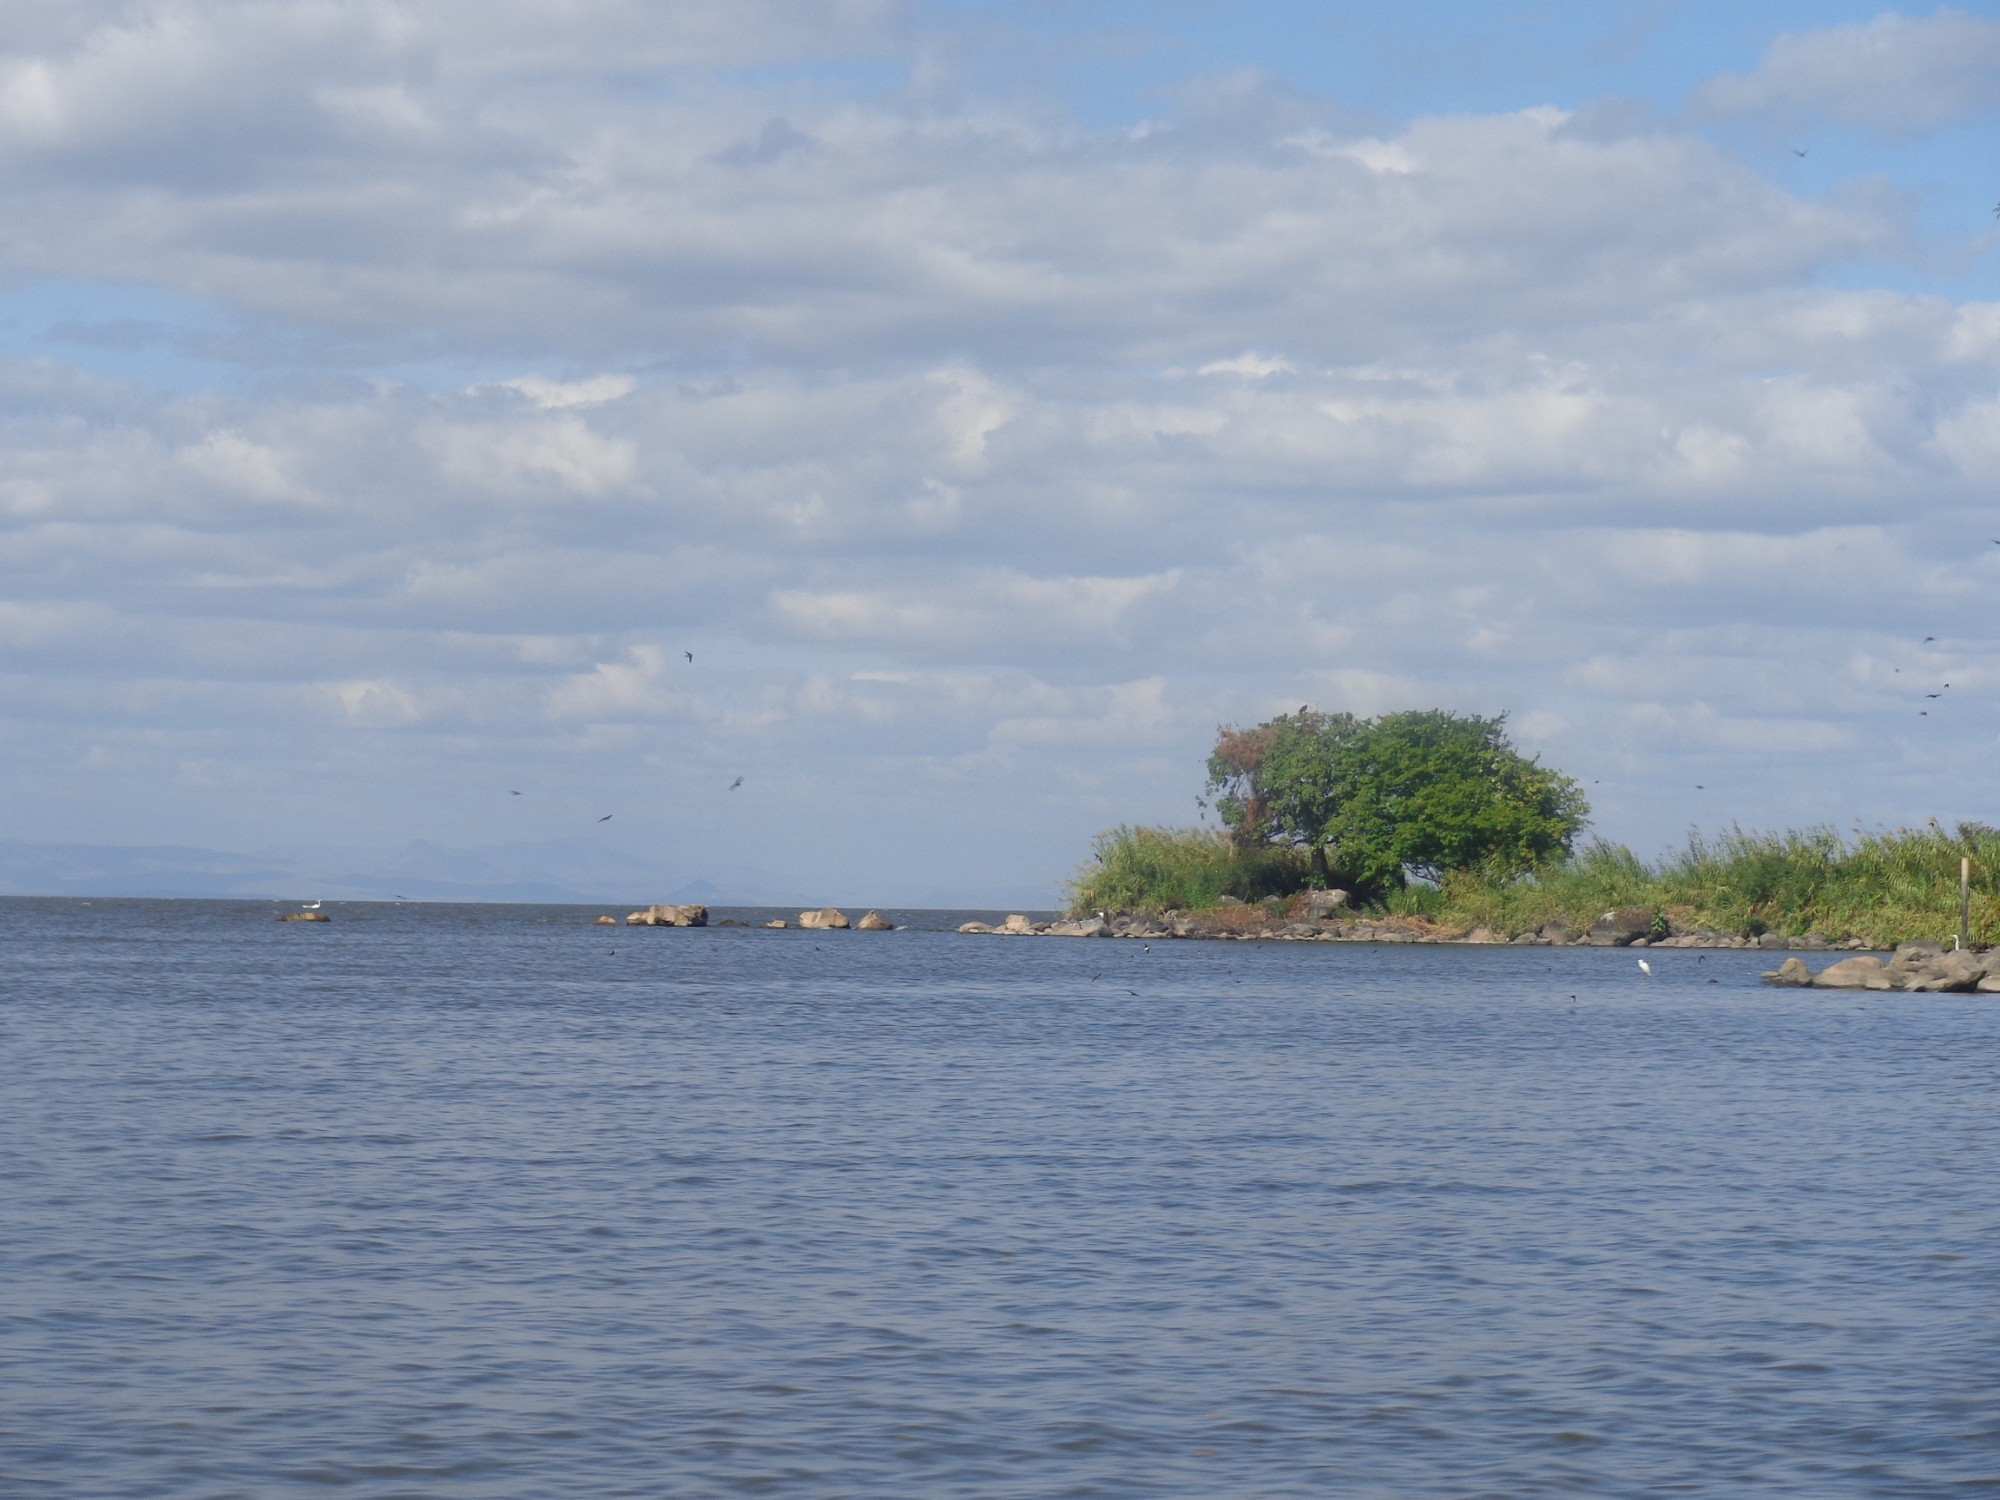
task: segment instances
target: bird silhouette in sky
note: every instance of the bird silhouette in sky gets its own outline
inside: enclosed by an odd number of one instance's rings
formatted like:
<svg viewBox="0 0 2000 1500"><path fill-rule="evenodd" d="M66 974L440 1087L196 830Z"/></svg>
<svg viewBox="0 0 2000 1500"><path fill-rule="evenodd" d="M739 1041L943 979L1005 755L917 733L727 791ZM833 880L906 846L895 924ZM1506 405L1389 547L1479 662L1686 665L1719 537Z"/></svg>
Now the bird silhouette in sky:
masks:
<svg viewBox="0 0 2000 1500"><path fill-rule="evenodd" d="M607 814L597 820L599 822L610 821L613 815Z"/></svg>
<svg viewBox="0 0 2000 1500"><path fill-rule="evenodd" d="M510 789L510 795L517 796L524 795L518 790L514 790Z"/></svg>
<svg viewBox="0 0 2000 1500"><path fill-rule="evenodd" d="M1935 700L1941 696L1941 693L1926 693L1926 698Z"/></svg>
<svg viewBox="0 0 2000 1500"><path fill-rule="evenodd" d="M741 787L744 783L744 779L741 775L733 780L728 789L732 791Z"/></svg>
<svg viewBox="0 0 2000 1500"><path fill-rule="evenodd" d="M692 663L694 659L694 653L691 651L684 651L684 655L688 663Z"/></svg>
<svg viewBox="0 0 2000 1500"><path fill-rule="evenodd" d="M1803 158L1807 156L1809 148L1805 149L1793 147L1795 148L1790 148L1795 157L1799 158Z"/></svg>
<svg viewBox="0 0 2000 1500"><path fill-rule="evenodd" d="M1937 639L1933 636L1926 636L1923 641L1927 643L1933 642Z"/></svg>

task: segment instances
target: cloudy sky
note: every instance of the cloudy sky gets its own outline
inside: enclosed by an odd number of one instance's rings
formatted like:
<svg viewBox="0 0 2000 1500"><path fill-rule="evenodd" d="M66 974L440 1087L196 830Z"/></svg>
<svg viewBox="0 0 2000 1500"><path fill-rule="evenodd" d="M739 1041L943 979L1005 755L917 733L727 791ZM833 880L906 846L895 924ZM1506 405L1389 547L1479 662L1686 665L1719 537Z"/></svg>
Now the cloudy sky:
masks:
<svg viewBox="0 0 2000 1500"><path fill-rule="evenodd" d="M234 848L599 838L687 863L753 863L841 899L1047 901L1107 824L1190 821L1215 726L1298 707L1510 711L1517 742L1587 784L1598 833L1653 855L1696 826L2000 819L2000 157L2000 4L1902 12L1829 0L1470 0L1383 10L1342 0L69 0L0 6L0 786L15 840Z"/></svg>

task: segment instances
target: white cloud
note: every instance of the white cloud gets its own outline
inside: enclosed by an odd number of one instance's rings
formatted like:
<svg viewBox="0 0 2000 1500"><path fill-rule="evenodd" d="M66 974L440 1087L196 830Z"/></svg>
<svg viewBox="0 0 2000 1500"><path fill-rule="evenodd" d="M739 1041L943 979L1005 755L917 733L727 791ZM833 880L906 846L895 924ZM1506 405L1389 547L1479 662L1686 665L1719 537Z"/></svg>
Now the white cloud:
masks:
<svg viewBox="0 0 2000 1500"><path fill-rule="evenodd" d="M928 83L865 92L774 61L914 57L912 14L891 3L342 5L106 1L11 25L0 66L4 326L34 336L44 283L147 287L205 312L200 328L144 332L129 380L85 373L86 345L52 338L0 366L0 639L8 651L1 787L50 834L146 819L165 837L286 806L285 769L307 755L402 831L473 820L450 790L531 766L599 793L668 784L720 787L750 766L757 795L675 807L692 841L789 835L817 849L1007 848L1014 868L1061 872L1102 822L1187 818L1212 729L1293 707L1513 709L1519 738L1602 787L1601 827L1643 841L1687 816L1648 788L1741 779L1731 816L1901 816L1899 802L1977 780L2000 726L1970 692L1920 722L1923 681L1998 681L1989 487L2000 458L1997 304L1862 282L1915 234L1890 193L1797 194L1688 127L1653 120L1625 131L1542 108L1347 125L1310 100L1268 106L1240 79L1150 130L1099 130ZM1985 106L1951 48L1979 57L1987 24L1946 13L1800 36L1706 97L1710 111L1819 111L1889 132ZM207 767L173 807L110 808L114 777L170 782L181 764ZM91 798L61 780L90 762Z"/></svg>
<svg viewBox="0 0 2000 1500"><path fill-rule="evenodd" d="M2000 109L2000 21L1945 8L1926 18L1886 11L1867 22L1785 35L1774 41L1751 74L1718 76L1696 92L1693 107L1703 116L1767 115L1781 122L1831 121L1870 129L1892 137L1912 135Z"/></svg>

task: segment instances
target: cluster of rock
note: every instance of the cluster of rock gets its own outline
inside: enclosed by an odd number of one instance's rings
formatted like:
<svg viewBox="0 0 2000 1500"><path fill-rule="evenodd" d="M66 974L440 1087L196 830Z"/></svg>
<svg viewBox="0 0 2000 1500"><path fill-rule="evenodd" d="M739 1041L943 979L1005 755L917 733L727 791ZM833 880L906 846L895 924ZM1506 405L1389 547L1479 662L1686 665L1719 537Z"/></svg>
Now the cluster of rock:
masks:
<svg viewBox="0 0 2000 1500"><path fill-rule="evenodd" d="M1901 943L1888 961L1872 955L1848 957L1816 973L1795 956L1762 976L1766 983L1778 986L1929 993L2000 992L2000 947L1984 950L1948 950L1940 942Z"/></svg>
<svg viewBox="0 0 2000 1500"><path fill-rule="evenodd" d="M706 906L695 904L680 905L656 904L631 913L625 920L628 925L685 927L702 927L708 925L709 915ZM803 929L828 930L893 931L896 926L872 909L859 920L851 923L847 916L837 909L829 907L800 913L796 924ZM785 929L789 925L784 919L774 919L763 924L768 929ZM613 918L601 917L597 919L599 925L613 924ZM726 919L719 925L742 926L742 922Z"/></svg>
<svg viewBox="0 0 2000 1500"><path fill-rule="evenodd" d="M1414 920L1333 916L1349 901L1345 891L1309 892L1286 909L1227 900L1213 912L1152 915L1129 913L1037 923L1017 912L998 924L967 922L957 929L964 934L1161 939L1171 938L1396 943L1457 943L1538 946L1762 948L1857 951L1870 946L1858 937L1835 943L1816 933L1790 939L1769 934L1755 938L1705 931L1673 933L1650 907L1608 912L1581 932L1557 921L1513 935L1479 925L1468 931Z"/></svg>
<svg viewBox="0 0 2000 1500"><path fill-rule="evenodd" d="M642 910L630 913L625 920L627 925L664 926L683 928L704 927L708 925L709 914L705 904L654 904Z"/></svg>

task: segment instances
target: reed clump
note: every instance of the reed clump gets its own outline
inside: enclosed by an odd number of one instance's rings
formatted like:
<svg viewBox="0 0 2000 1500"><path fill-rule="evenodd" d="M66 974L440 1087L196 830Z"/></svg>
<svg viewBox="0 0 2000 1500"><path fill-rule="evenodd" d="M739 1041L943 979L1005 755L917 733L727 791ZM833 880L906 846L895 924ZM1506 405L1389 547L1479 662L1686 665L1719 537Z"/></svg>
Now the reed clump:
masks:
<svg viewBox="0 0 2000 1500"><path fill-rule="evenodd" d="M1066 884L1072 912L1113 911L1149 912L1210 910L1226 895L1248 903L1302 889L1308 876L1307 859L1296 850L1268 847L1241 848L1224 834L1207 830L1122 825L1094 836L1091 861Z"/></svg>
<svg viewBox="0 0 2000 1500"><path fill-rule="evenodd" d="M1691 834L1684 847L1649 865L1622 846L1596 843L1569 858L1520 875L1475 869L1448 873L1438 885L1410 885L1384 903L1392 913L1517 933L1558 921L1579 931L1608 910L1647 906L1659 913L1662 925L1676 931L1866 938L1879 946L1916 938L1951 939L1959 923L1959 860L1972 859L1972 938L1979 945L2000 941L2000 828L1965 822L1950 831L1933 822L1924 828L1860 831L1846 838L1830 826L1770 832L1732 828L1718 835Z"/></svg>

